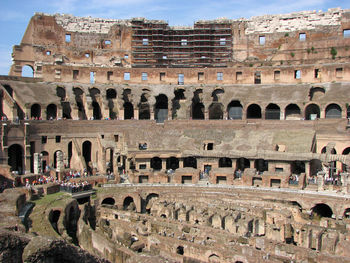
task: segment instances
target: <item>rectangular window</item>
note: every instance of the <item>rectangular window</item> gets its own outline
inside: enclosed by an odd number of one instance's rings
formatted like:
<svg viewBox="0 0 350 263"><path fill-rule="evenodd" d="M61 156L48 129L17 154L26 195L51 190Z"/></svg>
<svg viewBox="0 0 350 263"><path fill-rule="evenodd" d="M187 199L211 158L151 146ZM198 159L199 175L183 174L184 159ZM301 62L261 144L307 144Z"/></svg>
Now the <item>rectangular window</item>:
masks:
<svg viewBox="0 0 350 263"><path fill-rule="evenodd" d="M217 72L217 80L218 80L222 81L223 79L223 72Z"/></svg>
<svg viewBox="0 0 350 263"><path fill-rule="evenodd" d="M304 33L300 33L299 36L299 41L306 41L306 34Z"/></svg>
<svg viewBox="0 0 350 263"><path fill-rule="evenodd" d="M41 141L42 144L46 144L47 142L47 136L42 136Z"/></svg>
<svg viewBox="0 0 350 263"><path fill-rule="evenodd" d="M61 141L61 136L56 136L55 141L56 139L56 143L60 143Z"/></svg>
<svg viewBox="0 0 350 263"><path fill-rule="evenodd" d="M207 147L208 152L209 150L213 150L214 144L213 143L209 143L208 142Z"/></svg>
<svg viewBox="0 0 350 263"><path fill-rule="evenodd" d="M95 83L95 72L90 72L90 83L93 84Z"/></svg>
<svg viewBox="0 0 350 263"><path fill-rule="evenodd" d="M148 74L144 72L142 72L142 76L141 77L142 81L147 81L148 77Z"/></svg>
<svg viewBox="0 0 350 263"><path fill-rule="evenodd" d="M254 83L257 84L261 84L261 73L262 72L259 71L255 72L254 77Z"/></svg>
<svg viewBox="0 0 350 263"><path fill-rule="evenodd" d="M126 59L128 59L129 58L128 54L125 54L124 57Z"/></svg>
<svg viewBox="0 0 350 263"><path fill-rule="evenodd" d="M119 135L114 135L114 139L116 143L117 142L119 141Z"/></svg>
<svg viewBox="0 0 350 263"><path fill-rule="evenodd" d="M299 70L295 70L294 73L294 78L297 79L301 79L301 71Z"/></svg>
<svg viewBox="0 0 350 263"><path fill-rule="evenodd" d="M51 55L51 51L46 51L46 55Z"/></svg>
<svg viewBox="0 0 350 263"><path fill-rule="evenodd" d="M139 169L146 169L146 164L139 164Z"/></svg>
<svg viewBox="0 0 350 263"><path fill-rule="evenodd" d="M59 79L60 77L61 79L61 69L55 69L55 78Z"/></svg>
<svg viewBox="0 0 350 263"><path fill-rule="evenodd" d="M67 43L71 42L71 34L66 34L65 37L65 42Z"/></svg>
<svg viewBox="0 0 350 263"><path fill-rule="evenodd" d="M76 80L78 79L79 74L79 70L73 70L73 79Z"/></svg>
<svg viewBox="0 0 350 263"><path fill-rule="evenodd" d="M187 46L187 39L182 39L181 42L182 47L183 46Z"/></svg>
<svg viewBox="0 0 350 263"><path fill-rule="evenodd" d="M144 46L145 45L148 45L149 43L148 39L146 38L144 38L142 42Z"/></svg>
<svg viewBox="0 0 350 263"><path fill-rule="evenodd" d="M165 76L166 76L165 72L160 72L160 81L164 81L165 80Z"/></svg>
<svg viewBox="0 0 350 263"><path fill-rule="evenodd" d="M265 45L265 36L259 36L259 44L261 45Z"/></svg>
<svg viewBox="0 0 350 263"><path fill-rule="evenodd" d="M184 85L184 74L178 74L178 85Z"/></svg>
<svg viewBox="0 0 350 263"><path fill-rule="evenodd" d="M221 46L225 46L226 44L226 38L220 38L220 44Z"/></svg>
<svg viewBox="0 0 350 263"><path fill-rule="evenodd" d="M314 72L314 78L319 78L319 69L315 69Z"/></svg>
<svg viewBox="0 0 350 263"><path fill-rule="evenodd" d="M108 71L107 74L107 79L108 81L112 80L113 72L112 71Z"/></svg>
<svg viewBox="0 0 350 263"><path fill-rule="evenodd" d="M283 168L279 167L275 167L275 172L283 172Z"/></svg>
<svg viewBox="0 0 350 263"><path fill-rule="evenodd" d="M242 72L236 72L236 80L242 80Z"/></svg>
<svg viewBox="0 0 350 263"><path fill-rule="evenodd" d="M85 53L85 57L88 58L90 57L90 54L89 53Z"/></svg>
<svg viewBox="0 0 350 263"><path fill-rule="evenodd" d="M105 45L110 45L111 43L111 41L109 40L105 40Z"/></svg>
<svg viewBox="0 0 350 263"><path fill-rule="evenodd" d="M344 29L343 32L343 37L346 38L350 38L350 29Z"/></svg>
<svg viewBox="0 0 350 263"><path fill-rule="evenodd" d="M200 81L204 80L204 72L198 72L198 80Z"/></svg>
<svg viewBox="0 0 350 263"><path fill-rule="evenodd" d="M129 72L125 72L124 75L124 80L130 80L130 73Z"/></svg>
<svg viewBox="0 0 350 263"><path fill-rule="evenodd" d="M343 68L336 68L336 77L338 78L342 78L343 76Z"/></svg>
<svg viewBox="0 0 350 263"><path fill-rule="evenodd" d="M277 70L275 71L274 72L274 80L279 80L280 78L280 72L281 71Z"/></svg>

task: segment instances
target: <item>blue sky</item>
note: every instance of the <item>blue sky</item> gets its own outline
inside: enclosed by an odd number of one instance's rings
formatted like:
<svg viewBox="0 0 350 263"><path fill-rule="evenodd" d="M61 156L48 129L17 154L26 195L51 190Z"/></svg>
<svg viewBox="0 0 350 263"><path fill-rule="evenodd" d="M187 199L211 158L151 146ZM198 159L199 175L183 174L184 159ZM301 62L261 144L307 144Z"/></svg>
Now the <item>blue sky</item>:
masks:
<svg viewBox="0 0 350 263"><path fill-rule="evenodd" d="M72 14L76 16L87 16L107 18L124 19L135 17L145 17L149 19L161 19L169 22L170 25L191 25L196 21L202 19L215 19L220 17L224 17L234 19L243 17L248 18L259 15L287 13L305 10L321 10L325 11L329 8L338 7L345 9L350 9L350 0L344 0L340 1L332 0L245 0L226 0L222 1L216 0L107 0L48 0L44 1L40 0L0 0L0 75L7 75L11 64L11 54L13 45L19 44L29 21L35 12L43 12L52 14L57 13L63 13Z"/></svg>

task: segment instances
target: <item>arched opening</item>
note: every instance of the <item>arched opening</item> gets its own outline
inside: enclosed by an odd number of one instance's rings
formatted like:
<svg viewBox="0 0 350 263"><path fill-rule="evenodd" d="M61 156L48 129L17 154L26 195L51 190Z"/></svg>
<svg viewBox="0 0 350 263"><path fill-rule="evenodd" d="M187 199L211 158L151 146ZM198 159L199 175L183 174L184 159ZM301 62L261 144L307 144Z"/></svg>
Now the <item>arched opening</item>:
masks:
<svg viewBox="0 0 350 263"><path fill-rule="evenodd" d="M114 152L112 148L107 148L106 151L106 170L107 174L109 174L114 172L114 168L113 166L114 160L113 155L114 157Z"/></svg>
<svg viewBox="0 0 350 263"><path fill-rule="evenodd" d="M192 106L192 119L203 119L205 118L204 113L204 105L201 103L193 103Z"/></svg>
<svg viewBox="0 0 350 263"><path fill-rule="evenodd" d="M114 108L114 101L112 100L116 99L117 95L116 91L113 89L107 89L106 93L106 97L108 102L109 114L109 118L111 119L115 119L117 115L117 114Z"/></svg>
<svg viewBox="0 0 350 263"><path fill-rule="evenodd" d="M268 171L268 161L263 159L256 159L254 163L255 169L260 173L264 173L262 172Z"/></svg>
<svg viewBox="0 0 350 263"><path fill-rule="evenodd" d="M93 118L96 120L100 120L102 118L101 111L99 104L95 101L92 102L93 112Z"/></svg>
<svg viewBox="0 0 350 263"><path fill-rule="evenodd" d="M112 89L107 89L106 92L106 98L109 99L115 99L117 96L117 91L116 93L115 89L110 88Z"/></svg>
<svg viewBox="0 0 350 263"><path fill-rule="evenodd" d="M78 116L80 120L85 120L87 119L85 110L83 102L83 96L84 92L79 88L73 88L73 91L75 95L75 98L78 109Z"/></svg>
<svg viewBox="0 0 350 263"><path fill-rule="evenodd" d="M102 205L114 205L115 204L115 200L113 198L109 197L104 199L103 200L101 204Z"/></svg>
<svg viewBox="0 0 350 263"><path fill-rule="evenodd" d="M42 152L41 153L41 166L44 172L45 173L50 171L46 168L50 167L48 166L49 162L49 156L48 152L44 151Z"/></svg>
<svg viewBox="0 0 350 263"><path fill-rule="evenodd" d="M184 167L191 167L197 169L197 161L195 157L186 157L185 159L184 157L183 163Z"/></svg>
<svg viewBox="0 0 350 263"><path fill-rule="evenodd" d="M54 155L54 164L53 162L54 168L58 168L60 164L58 163L63 161L63 152L59 150L55 152ZM62 159L60 160L59 156L61 156Z"/></svg>
<svg viewBox="0 0 350 263"><path fill-rule="evenodd" d="M65 102L61 102L62 108L62 117L65 119L71 119L71 110L70 103L67 101L63 101Z"/></svg>
<svg viewBox="0 0 350 263"><path fill-rule="evenodd" d="M123 209L126 210L130 211L134 211L136 210L136 206L132 197L129 196L125 198L123 202Z"/></svg>
<svg viewBox="0 0 350 263"><path fill-rule="evenodd" d="M349 219L350 217L350 208L346 208L344 212L343 217Z"/></svg>
<svg viewBox="0 0 350 263"><path fill-rule="evenodd" d="M325 154L326 152L327 154L327 146L326 146L322 148L321 153ZM336 150L333 148L331 148L329 154L337 154Z"/></svg>
<svg viewBox="0 0 350 263"><path fill-rule="evenodd" d="M58 223L61 213L61 211L57 210L51 210L49 214L49 221L51 224L54 230L59 234L60 234L58 228Z"/></svg>
<svg viewBox="0 0 350 263"><path fill-rule="evenodd" d="M336 104L331 104L327 106L325 112L325 117L328 118L341 118L342 116L342 111L340 106Z"/></svg>
<svg viewBox="0 0 350 263"><path fill-rule="evenodd" d="M311 214L313 218L318 217L326 217L331 218L333 214L332 210L328 205L323 203L318 203L320 204L317 204L311 209L312 213L313 214Z"/></svg>
<svg viewBox="0 0 350 263"><path fill-rule="evenodd" d="M150 119L150 107L148 103L147 102L145 103L140 103L139 106L139 119L142 120L146 120Z"/></svg>
<svg viewBox="0 0 350 263"><path fill-rule="evenodd" d="M237 158L236 165L236 170L239 170L243 172L246 168L250 168L250 161L248 159L244 158L239 158L238 160Z"/></svg>
<svg viewBox="0 0 350 263"><path fill-rule="evenodd" d="M150 214L151 210L151 206L152 202L151 203L152 198L154 200L160 197L158 196L160 195L153 193L149 194L146 198L146 199L144 203L143 213L145 213L145 212L149 214Z"/></svg>
<svg viewBox="0 0 350 263"><path fill-rule="evenodd" d="M123 106L124 106L124 120L131 119L135 118L134 117L134 109L132 103L128 102L125 102Z"/></svg>
<svg viewBox="0 0 350 263"><path fill-rule="evenodd" d="M26 65L22 67L22 77L29 77L33 78L34 76L34 71L33 67L29 65Z"/></svg>
<svg viewBox="0 0 350 263"><path fill-rule="evenodd" d="M167 159L166 162L166 169L170 169L175 170L179 168L179 162L178 158L175 157L171 157Z"/></svg>
<svg viewBox="0 0 350 263"><path fill-rule="evenodd" d="M46 112L47 110L47 120L52 120L57 118L57 106L54 104L49 104L47 107Z"/></svg>
<svg viewBox="0 0 350 263"><path fill-rule="evenodd" d="M178 89L174 91L175 96L173 100L172 101L172 118L175 119L178 117L178 111L181 107L180 101L185 100L185 93L184 95L185 90L183 89Z"/></svg>
<svg viewBox="0 0 350 263"><path fill-rule="evenodd" d="M35 118L39 119L41 116L41 106L38 104L33 104L31 107L31 118Z"/></svg>
<svg viewBox="0 0 350 263"><path fill-rule="evenodd" d="M66 92L65 88L61 87L58 86L56 89L56 96L57 94L58 98L59 96L61 101L65 101L66 97Z"/></svg>
<svg viewBox="0 0 350 263"><path fill-rule="evenodd" d="M325 93L325 89L321 87L312 87L309 91L309 93L310 101L314 100L318 100L322 98L323 97Z"/></svg>
<svg viewBox="0 0 350 263"><path fill-rule="evenodd" d="M151 163L151 168L155 170L161 170L162 168L162 160L158 157L153 157L151 160L150 165Z"/></svg>
<svg viewBox="0 0 350 263"><path fill-rule="evenodd" d="M315 119L320 118L320 109L318 105L314 104L309 104L305 109L305 119L308 120L317 120Z"/></svg>
<svg viewBox="0 0 350 263"><path fill-rule="evenodd" d="M8 164L11 168L11 171L17 171L19 175L23 174L24 170L23 161L23 147L17 144L12 144L8 149Z"/></svg>
<svg viewBox="0 0 350 263"><path fill-rule="evenodd" d="M349 165L344 164L343 162L342 165L342 171L344 172L348 172L350 170L348 166ZM348 147L344 149L342 153L342 155L349 155L350 151L350 147Z"/></svg>
<svg viewBox="0 0 350 263"><path fill-rule="evenodd" d="M228 167L232 167L232 161L231 159L226 157L221 157L223 158L219 158L219 167L221 168Z"/></svg>
<svg viewBox="0 0 350 263"><path fill-rule="evenodd" d="M300 119L301 115L301 111L299 107L295 104L289 104L285 109L285 118L286 120L291 119Z"/></svg>
<svg viewBox="0 0 350 263"><path fill-rule="evenodd" d="M350 116L350 106L348 106L347 109L347 117L349 120Z"/></svg>
<svg viewBox="0 0 350 263"><path fill-rule="evenodd" d="M228 114L228 119L232 120L237 119L242 119L242 110L243 108L240 102L238 101L231 101L229 105L228 106L228 110L227 108Z"/></svg>
<svg viewBox="0 0 350 263"><path fill-rule="evenodd" d="M215 254L211 254L208 258L208 262L213 263L217 263L221 262L220 259L220 257L219 256Z"/></svg>
<svg viewBox="0 0 350 263"><path fill-rule="evenodd" d="M68 168L72 167L71 166L72 151L72 141L68 143Z"/></svg>
<svg viewBox="0 0 350 263"><path fill-rule="evenodd" d="M82 146L83 155L85 162L86 166L85 166L90 173L92 170L90 166L91 159L91 155L92 145L90 141L85 141Z"/></svg>
<svg viewBox="0 0 350 263"><path fill-rule="evenodd" d="M161 94L156 97L155 112L155 118L157 123L163 123L165 119L166 121L168 118L168 99L166 95L162 94Z"/></svg>
<svg viewBox="0 0 350 263"><path fill-rule="evenodd" d="M293 161L291 164L291 173L294 174L300 175L301 173L305 173L305 163L301 161Z"/></svg>
<svg viewBox="0 0 350 263"><path fill-rule="evenodd" d="M66 227L67 233L72 239L73 244L78 245L78 240L76 235L77 231L77 227L78 221L80 214L79 210L74 208L72 205L69 210L69 212L68 219L66 223Z"/></svg>
<svg viewBox="0 0 350 263"><path fill-rule="evenodd" d="M214 103L209 106L209 119L223 119L223 105L220 103Z"/></svg>
<svg viewBox="0 0 350 263"><path fill-rule="evenodd" d="M272 103L268 105L265 110L265 119L275 120L279 120L280 118L280 107L277 105Z"/></svg>
<svg viewBox="0 0 350 263"><path fill-rule="evenodd" d="M176 253L180 255L184 255L184 247L182 246L178 246L176 250Z"/></svg>
<svg viewBox="0 0 350 263"><path fill-rule="evenodd" d="M3 86L10 96L11 97L13 98L13 90L10 85L5 84L4 86L3 84Z"/></svg>
<svg viewBox="0 0 350 263"><path fill-rule="evenodd" d="M247 109L247 119L260 119L262 117L261 113L261 109L259 105L255 104L251 104Z"/></svg>

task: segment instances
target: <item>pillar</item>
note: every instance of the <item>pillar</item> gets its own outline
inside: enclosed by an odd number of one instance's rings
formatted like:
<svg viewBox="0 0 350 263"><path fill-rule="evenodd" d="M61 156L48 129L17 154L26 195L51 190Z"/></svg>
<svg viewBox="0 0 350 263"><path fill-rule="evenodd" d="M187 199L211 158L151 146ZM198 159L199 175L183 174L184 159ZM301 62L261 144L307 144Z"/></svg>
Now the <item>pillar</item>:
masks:
<svg viewBox="0 0 350 263"><path fill-rule="evenodd" d="M179 168L184 168L184 161L182 157L180 160L179 158Z"/></svg>
<svg viewBox="0 0 350 263"><path fill-rule="evenodd" d="M137 120L139 119L139 109L134 108L134 119Z"/></svg>
<svg viewBox="0 0 350 263"><path fill-rule="evenodd" d="M41 157L42 155L38 153L34 153L34 174L41 174L42 172L41 161Z"/></svg>
<svg viewBox="0 0 350 263"><path fill-rule="evenodd" d="M305 173L306 179L310 178L310 162L309 161L304 163L305 165Z"/></svg>
<svg viewBox="0 0 350 263"><path fill-rule="evenodd" d="M166 159L161 159L162 161L162 170L165 170L166 168Z"/></svg>

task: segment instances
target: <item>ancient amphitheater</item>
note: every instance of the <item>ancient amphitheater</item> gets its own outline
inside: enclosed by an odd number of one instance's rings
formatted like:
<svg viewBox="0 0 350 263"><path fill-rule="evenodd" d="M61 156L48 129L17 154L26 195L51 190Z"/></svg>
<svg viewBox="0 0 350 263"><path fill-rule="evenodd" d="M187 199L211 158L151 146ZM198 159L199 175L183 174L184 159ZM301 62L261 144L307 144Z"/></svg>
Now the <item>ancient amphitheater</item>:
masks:
<svg viewBox="0 0 350 263"><path fill-rule="evenodd" d="M36 13L31 19L20 44L13 47L13 62L8 76L0 76L1 149L0 154L0 256L0 262L242 262L350 262L350 104L350 11L337 8L323 12L309 11L289 14L254 17L249 19L198 21L191 27L170 27L165 21L136 18L121 20ZM33 77L21 77L25 67L33 71Z"/></svg>

